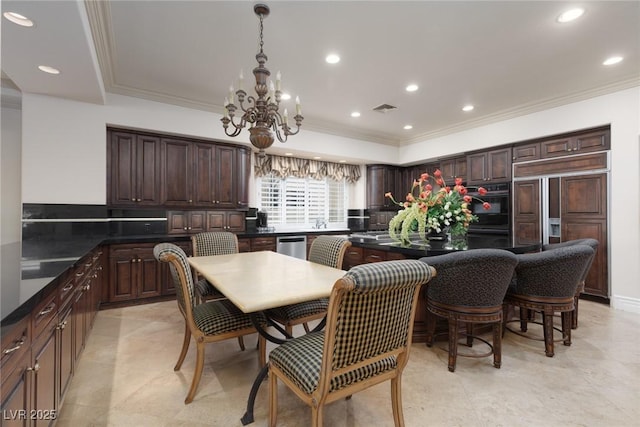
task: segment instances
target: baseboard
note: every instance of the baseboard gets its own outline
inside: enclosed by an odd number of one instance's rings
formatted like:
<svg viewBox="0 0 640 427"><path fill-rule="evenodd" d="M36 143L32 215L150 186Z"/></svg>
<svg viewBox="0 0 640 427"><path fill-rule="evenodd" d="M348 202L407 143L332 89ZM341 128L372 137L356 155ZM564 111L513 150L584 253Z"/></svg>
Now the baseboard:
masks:
<svg viewBox="0 0 640 427"><path fill-rule="evenodd" d="M616 309L635 313L640 314L640 299L621 296L615 296L615 295L611 297L611 306Z"/></svg>

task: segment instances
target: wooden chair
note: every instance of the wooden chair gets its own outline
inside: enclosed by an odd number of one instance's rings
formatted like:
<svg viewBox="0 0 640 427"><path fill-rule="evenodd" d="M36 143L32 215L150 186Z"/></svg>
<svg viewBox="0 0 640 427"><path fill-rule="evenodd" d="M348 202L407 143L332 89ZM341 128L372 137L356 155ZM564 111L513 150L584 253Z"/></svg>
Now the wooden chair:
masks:
<svg viewBox="0 0 640 427"><path fill-rule="evenodd" d="M295 338L272 350L269 356L269 426L275 426L277 419L277 381L280 380L311 408L312 426L322 426L324 405L346 397L387 380L391 380L391 399L395 426L404 426L401 397L401 377L408 360L412 339L412 328L420 286L430 280L436 274L433 268L418 260L402 260L367 264L354 267L334 284L329 303L326 329Z"/></svg>
<svg viewBox="0 0 640 427"><path fill-rule="evenodd" d="M420 258L434 268L439 273L429 284L427 290L427 344L430 348L433 343L436 324L436 315L448 319L448 370L454 373L458 354L459 325L466 324L467 346L472 347L474 337L489 345L490 352L481 354L460 354L461 356L484 357L493 354L494 367L501 368L502 319L503 313L502 306L505 294L512 278L518 258L511 252L497 249L476 249L478 250L461 251L439 256ZM473 327L475 323L493 324L493 345L473 335Z"/></svg>
<svg viewBox="0 0 640 427"><path fill-rule="evenodd" d="M178 306L185 319L185 331L182 349L174 370L179 370L186 356L190 342L192 336L197 346L197 357L195 370L191 386L185 400L185 404L191 403L195 394L202 374L204 362L204 348L205 344L243 336L257 332L251 320L249 315L245 314L229 301L225 299L200 303L196 303L194 283L187 257L183 250L177 246L169 243L160 243L154 247L154 255L158 261L169 263L170 270L175 284ZM263 336L259 334L258 343L258 349L259 363L261 367L265 365L266 357L266 342ZM261 323L266 324L266 320L261 318Z"/></svg>
<svg viewBox="0 0 640 427"><path fill-rule="evenodd" d="M294 325L303 324L305 331L309 332L308 322L315 320L324 318L326 314L329 301L327 297L322 299L285 306L274 309L268 311L268 316L274 321L283 325L287 333L291 336ZM309 261L329 266L334 268L341 269L345 252L351 246L351 242L341 237L322 235L316 238L312 243L308 257Z"/></svg>
<svg viewBox="0 0 640 427"><path fill-rule="evenodd" d="M561 313L562 323L562 340L565 346L571 346L571 323L575 295L583 275L594 255L594 251L589 245L573 245L534 253L517 255L518 263L516 267L514 279L506 294L503 307L504 315L504 328L528 338L533 338L526 335L529 323L543 324L543 330L545 346L545 354L549 357L554 357L553 321L554 313ZM508 321L507 316L509 305L520 307L520 332L507 328ZM540 312L542 316L542 323L530 319L529 311Z"/></svg>
<svg viewBox="0 0 640 427"><path fill-rule="evenodd" d="M598 239L586 238L584 239L577 239L559 243L549 244L545 244L542 249L543 251L560 248L561 247L572 246L580 244L584 244L590 246L594 251L594 255L588 265L582 277L582 279L576 291L574 298L574 310L572 314L572 329L577 329L578 325L578 306L581 293L584 292L586 279L589 272L599 245Z"/></svg>

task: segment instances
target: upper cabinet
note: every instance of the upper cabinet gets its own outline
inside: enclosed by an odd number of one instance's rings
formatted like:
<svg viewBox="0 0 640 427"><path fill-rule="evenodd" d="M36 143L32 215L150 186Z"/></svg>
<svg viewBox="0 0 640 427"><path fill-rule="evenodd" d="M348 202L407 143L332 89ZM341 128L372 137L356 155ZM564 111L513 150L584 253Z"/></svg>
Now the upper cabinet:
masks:
<svg viewBox="0 0 640 427"><path fill-rule="evenodd" d="M108 133L108 169L111 177L107 180L108 190L108 197L111 205L126 206L156 206L161 204L160 199L160 139L154 136L140 135L124 132L113 131Z"/></svg>
<svg viewBox="0 0 640 427"><path fill-rule="evenodd" d="M467 180L468 184L480 185L489 182L507 182L511 180L511 172L512 160L511 147L504 148L467 155Z"/></svg>
<svg viewBox="0 0 640 427"><path fill-rule="evenodd" d="M248 147L223 144L179 138L154 136L110 129L108 133L109 168L108 189L110 206L149 206L179 208L233 209L248 207L248 182L250 175L250 161L251 151Z"/></svg>
<svg viewBox="0 0 640 427"><path fill-rule="evenodd" d="M541 143L541 158L549 158L599 151L608 150L610 147L610 132L608 128L606 129L600 129L590 132L577 135L543 141Z"/></svg>
<svg viewBox="0 0 640 427"><path fill-rule="evenodd" d="M463 182L467 181L467 156L462 156L453 158L441 160L440 164L440 168L442 176L447 184L453 184L456 177L457 178L461 178Z"/></svg>
<svg viewBox="0 0 640 427"><path fill-rule="evenodd" d="M389 208L395 205L384 195L388 192L394 193L396 189L397 175L399 175L397 167L386 165L369 165L367 168L367 205L369 209ZM394 194L394 196L397 200L398 195Z"/></svg>

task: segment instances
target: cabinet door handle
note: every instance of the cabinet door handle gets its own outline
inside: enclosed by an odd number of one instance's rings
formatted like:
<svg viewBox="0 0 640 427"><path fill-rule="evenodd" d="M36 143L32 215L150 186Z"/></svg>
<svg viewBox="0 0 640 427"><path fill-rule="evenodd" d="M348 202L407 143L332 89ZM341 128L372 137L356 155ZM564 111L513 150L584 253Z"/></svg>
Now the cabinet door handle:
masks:
<svg viewBox="0 0 640 427"><path fill-rule="evenodd" d="M66 320L62 322L57 326L57 329L61 330L65 329L66 325L67 325L67 321Z"/></svg>
<svg viewBox="0 0 640 427"><path fill-rule="evenodd" d="M130 200L135 202L136 200L136 198L133 198Z"/></svg>
<svg viewBox="0 0 640 427"><path fill-rule="evenodd" d="M190 203L194 202L190 199L190 200L187 201Z"/></svg>
<svg viewBox="0 0 640 427"><path fill-rule="evenodd" d="M3 350L3 355L9 354L19 349L24 344L25 340L25 336L22 336L20 340L16 342L16 343L13 347Z"/></svg>
<svg viewBox="0 0 640 427"><path fill-rule="evenodd" d="M39 363L36 363L33 368L30 367L26 369L27 371L38 372L40 368Z"/></svg>
<svg viewBox="0 0 640 427"><path fill-rule="evenodd" d="M47 307L38 314L38 316L44 316L50 313L55 309L56 305L57 304L53 303Z"/></svg>
<svg viewBox="0 0 640 427"><path fill-rule="evenodd" d="M73 288L73 284L70 284L62 288L62 291L66 292L72 289Z"/></svg>
<svg viewBox="0 0 640 427"><path fill-rule="evenodd" d="M188 230L191 230L192 228L193 227L188 227Z"/></svg>
<svg viewBox="0 0 640 427"><path fill-rule="evenodd" d="M187 230L187 227L182 228L185 230Z"/></svg>

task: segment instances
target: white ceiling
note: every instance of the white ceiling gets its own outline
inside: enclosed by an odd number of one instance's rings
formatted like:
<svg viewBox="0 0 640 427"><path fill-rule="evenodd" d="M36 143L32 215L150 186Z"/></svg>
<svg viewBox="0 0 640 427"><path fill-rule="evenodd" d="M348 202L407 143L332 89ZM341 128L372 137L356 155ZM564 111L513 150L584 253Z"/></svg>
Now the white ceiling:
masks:
<svg viewBox="0 0 640 427"><path fill-rule="evenodd" d="M282 72L283 90L301 96L305 128L394 145L405 144L635 86L640 85L640 1L600 1L564 2L546 1L268 1L272 13L264 20L264 48L271 73ZM257 51L258 23L251 1L2 1L2 11L19 12L36 22L33 28L23 28L2 19L2 70L22 92L37 93L94 103L103 103L105 91L222 113L223 99L243 68L247 90ZM577 4L587 9L584 17L563 26L554 20L559 13ZM46 75L36 69L41 63L61 69L59 76ZM624 56L624 62L606 68L601 62L613 54ZM329 52L337 52L343 60L334 66L323 61ZM394 105L398 109L384 114L371 110L382 103ZM419 84L419 91L410 94L403 89L409 83ZM466 114L460 110L467 103L475 104L475 110ZM362 112L359 118L349 117L353 110ZM404 124L413 124L413 130L403 130Z"/></svg>

